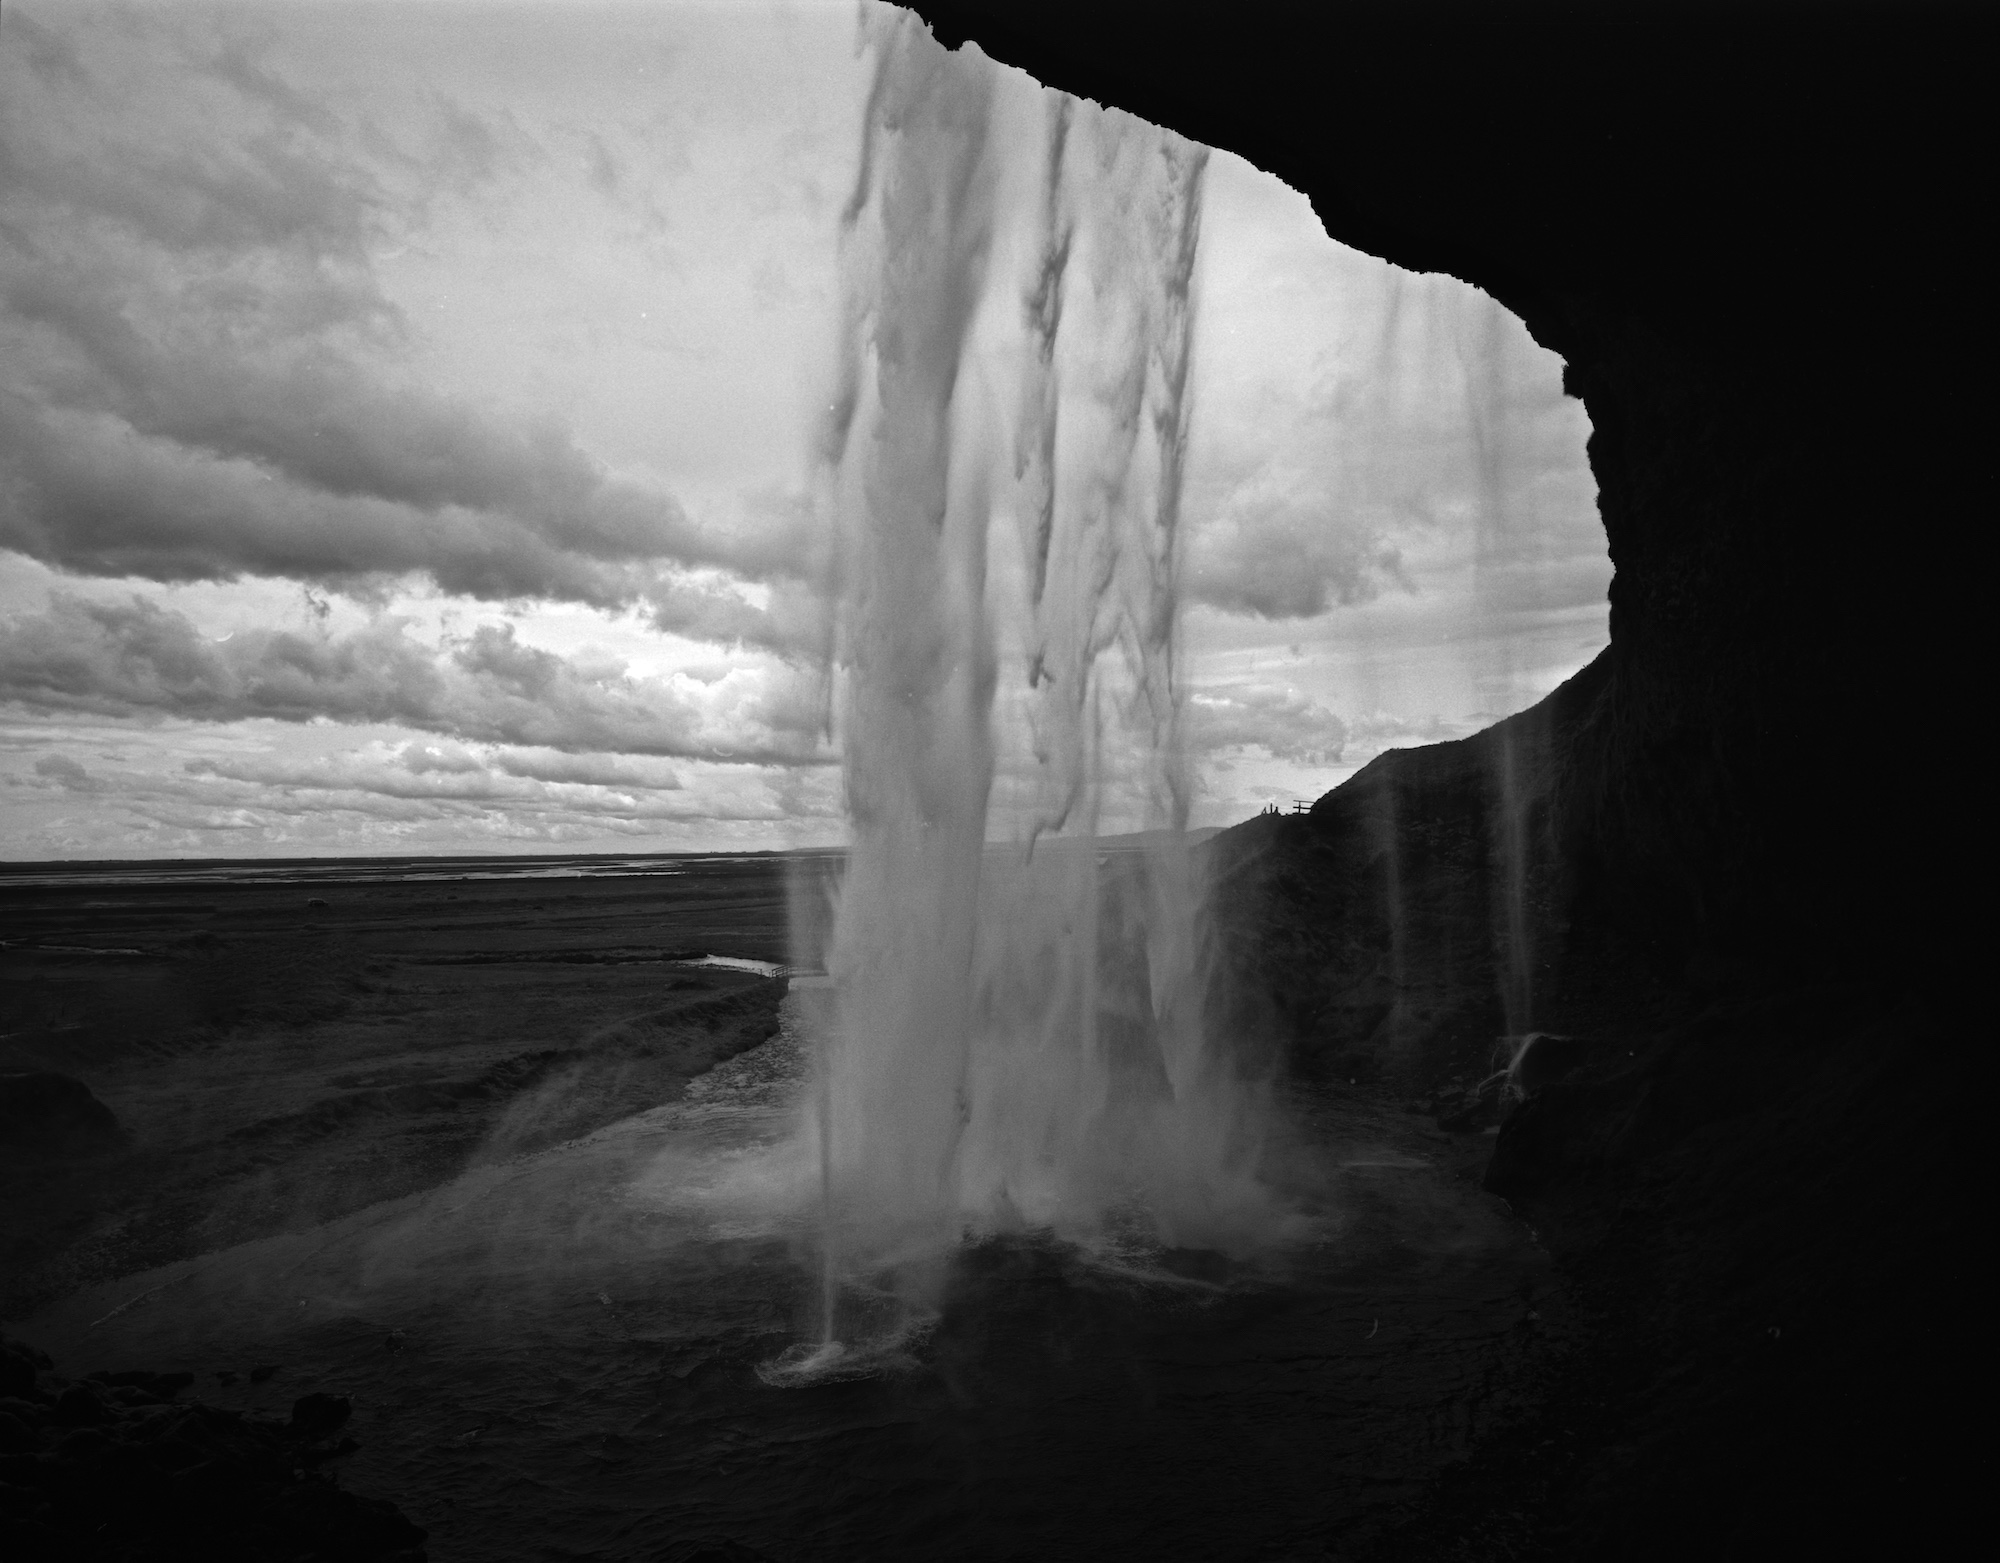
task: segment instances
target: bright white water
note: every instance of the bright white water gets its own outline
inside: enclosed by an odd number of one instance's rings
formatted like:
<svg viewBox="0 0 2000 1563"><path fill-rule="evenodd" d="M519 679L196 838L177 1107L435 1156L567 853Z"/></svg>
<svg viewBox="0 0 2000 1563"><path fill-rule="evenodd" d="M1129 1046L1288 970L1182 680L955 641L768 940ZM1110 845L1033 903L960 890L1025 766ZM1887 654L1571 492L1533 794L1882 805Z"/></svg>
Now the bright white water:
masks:
<svg viewBox="0 0 2000 1563"><path fill-rule="evenodd" d="M836 990L814 1117L829 1240L827 1338L836 1336L842 1275L976 1231L1047 1230L1088 1242L1134 1222L1172 1245L1239 1248L1270 1218L1253 1172L1259 1112L1205 1035L1197 895L1185 837L1188 803L1177 658L1180 516L1204 149L1124 115L1048 91L970 50L946 54L909 15L884 8L865 23L877 63L860 173L844 222L845 332L825 442L825 487L839 542L833 714L842 754L852 844L825 958ZM1113 853L1099 839L1141 832Z"/></svg>

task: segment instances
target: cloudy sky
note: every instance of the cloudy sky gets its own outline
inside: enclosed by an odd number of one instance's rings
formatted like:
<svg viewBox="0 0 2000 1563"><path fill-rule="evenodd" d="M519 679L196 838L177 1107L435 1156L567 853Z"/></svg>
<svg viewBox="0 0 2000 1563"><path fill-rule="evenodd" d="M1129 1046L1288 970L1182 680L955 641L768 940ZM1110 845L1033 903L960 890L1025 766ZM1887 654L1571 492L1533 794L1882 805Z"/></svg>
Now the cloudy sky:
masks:
<svg viewBox="0 0 2000 1563"><path fill-rule="evenodd" d="M9 0L0 22L0 847L6 859L764 848L841 840L837 759L821 726L819 567L828 532L810 502L812 431L834 368L841 205L853 186L869 72L850 3L304 3L120 6ZM1330 242L1304 199L1225 152L1210 161L1203 213L1183 631L1201 824L1320 794L1385 748L1462 735L1536 700L1605 644L1608 565L1583 448L1588 421L1560 391L1560 364L1489 300L1447 278L1411 276Z"/></svg>

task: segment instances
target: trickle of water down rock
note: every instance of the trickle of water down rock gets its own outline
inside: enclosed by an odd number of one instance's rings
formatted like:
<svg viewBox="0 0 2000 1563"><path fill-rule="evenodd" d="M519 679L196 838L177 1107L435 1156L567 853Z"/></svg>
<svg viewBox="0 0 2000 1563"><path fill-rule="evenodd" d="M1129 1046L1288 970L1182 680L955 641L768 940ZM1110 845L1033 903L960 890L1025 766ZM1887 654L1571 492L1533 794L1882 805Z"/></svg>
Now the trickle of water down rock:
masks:
<svg viewBox="0 0 2000 1563"><path fill-rule="evenodd" d="M866 24L876 67L857 182L843 220L844 319L837 393L826 419L822 480L837 532L838 609L831 690L852 838L826 955L833 988L814 1124L826 1192L829 1337L839 1270L950 1244L967 1231L1039 1230L1087 1243L1121 1232L1175 1246L1233 1247L1252 1240L1268 1209L1252 1173L1261 1118L1256 1092L1204 1034L1197 895L1185 835L1189 802L1177 660L1180 493L1187 440L1204 149L1138 120L1048 90L968 49L948 54L907 14L884 8Z"/></svg>

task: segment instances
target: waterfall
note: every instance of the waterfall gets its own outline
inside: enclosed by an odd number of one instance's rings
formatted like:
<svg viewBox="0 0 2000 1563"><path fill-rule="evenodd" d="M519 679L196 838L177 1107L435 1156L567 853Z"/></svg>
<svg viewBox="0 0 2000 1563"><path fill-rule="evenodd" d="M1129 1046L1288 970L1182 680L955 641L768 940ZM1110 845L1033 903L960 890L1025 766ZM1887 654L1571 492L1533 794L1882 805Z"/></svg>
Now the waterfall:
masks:
<svg viewBox="0 0 2000 1563"><path fill-rule="evenodd" d="M843 322L836 392L825 418L821 481L838 539L832 703L852 839L826 951L833 992L815 1115L832 1253L877 1255L954 1241L966 1231L1047 1230L1084 1242L1135 1225L1161 1243L1225 1247L1261 1206L1253 1176L1255 1099L1204 1036L1197 889L1185 836L1190 782L1181 739L1177 578L1204 149L1123 114L1048 91L968 48L947 54L909 14L881 6L863 15L875 67L857 183L843 217Z"/></svg>

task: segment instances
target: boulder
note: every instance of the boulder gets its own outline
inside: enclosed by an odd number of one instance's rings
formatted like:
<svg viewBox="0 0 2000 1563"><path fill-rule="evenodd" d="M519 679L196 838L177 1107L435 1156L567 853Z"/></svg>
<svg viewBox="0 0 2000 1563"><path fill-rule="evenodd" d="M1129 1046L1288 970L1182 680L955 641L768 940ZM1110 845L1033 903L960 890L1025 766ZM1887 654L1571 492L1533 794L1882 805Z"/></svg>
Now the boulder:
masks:
<svg viewBox="0 0 2000 1563"><path fill-rule="evenodd" d="M115 1116L81 1081L57 1072L0 1073L0 1145L49 1154L83 1154L112 1148L123 1138Z"/></svg>
<svg viewBox="0 0 2000 1563"><path fill-rule="evenodd" d="M1459 1079L1450 1082L1434 1094L1429 1104L1429 1112L1443 1130L1453 1133L1481 1133L1500 1125L1513 1105L1509 1071L1499 1071L1471 1084Z"/></svg>
<svg viewBox="0 0 2000 1563"><path fill-rule="evenodd" d="M1575 1084L1559 1080L1540 1089L1523 1101L1502 1123L1482 1187L1513 1201L1542 1193L1553 1181L1578 1169L1583 1157L1583 1142L1590 1138L1592 1100Z"/></svg>
<svg viewBox="0 0 2000 1563"><path fill-rule="evenodd" d="M1520 1097L1524 1098L1571 1074L1588 1056L1591 1046L1587 1039L1544 1032L1531 1032L1525 1037L1509 1068L1513 1087Z"/></svg>

